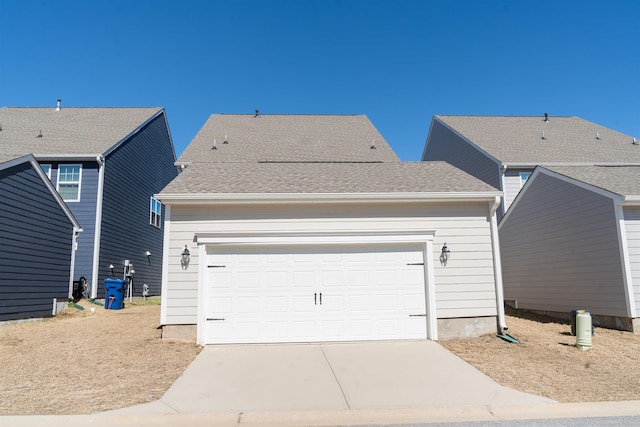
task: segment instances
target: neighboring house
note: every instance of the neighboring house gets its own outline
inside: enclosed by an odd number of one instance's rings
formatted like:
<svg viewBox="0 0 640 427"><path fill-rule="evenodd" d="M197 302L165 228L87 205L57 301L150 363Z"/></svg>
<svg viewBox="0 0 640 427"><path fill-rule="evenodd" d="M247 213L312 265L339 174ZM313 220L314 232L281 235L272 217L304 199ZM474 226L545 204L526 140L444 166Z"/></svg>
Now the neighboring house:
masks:
<svg viewBox="0 0 640 427"><path fill-rule="evenodd" d="M640 166L627 166L537 167L499 225L504 283L505 301L516 308L543 312L568 319L570 311L577 309L588 309L597 325L638 332L640 328L639 310L640 306Z"/></svg>
<svg viewBox="0 0 640 427"><path fill-rule="evenodd" d="M212 115L177 161L185 170L156 196L166 205L165 244L161 320L164 338L193 340L200 344L409 339L439 339L492 333L504 326L496 214L501 191L443 162L401 162L366 116L358 115Z"/></svg>
<svg viewBox="0 0 640 427"><path fill-rule="evenodd" d="M438 115L433 118L421 160L427 161L436 160L445 161L504 191L503 203L498 213L500 219L507 210L529 176L536 166L585 165L598 165L640 164L640 147L634 145L631 137L577 117L555 117L546 115L540 116L523 117L519 116L460 116Z"/></svg>
<svg viewBox="0 0 640 427"><path fill-rule="evenodd" d="M28 108L16 107L0 108L0 157L8 159L32 153L84 231L77 239L77 249L72 278L76 281L83 277L88 280L93 298L104 296L104 279L112 275L121 279L124 274L124 261L129 260L134 270L134 295L140 295L144 283L150 287L150 294L159 294L161 290L163 238L163 207L153 196L177 175L174 150L164 108L61 108L59 104L57 108Z"/></svg>
<svg viewBox="0 0 640 427"><path fill-rule="evenodd" d="M82 230L73 215L34 158L30 155L10 160L0 156L0 321L50 316L58 312L58 300L66 305L70 288L75 255L74 246L77 236Z"/></svg>

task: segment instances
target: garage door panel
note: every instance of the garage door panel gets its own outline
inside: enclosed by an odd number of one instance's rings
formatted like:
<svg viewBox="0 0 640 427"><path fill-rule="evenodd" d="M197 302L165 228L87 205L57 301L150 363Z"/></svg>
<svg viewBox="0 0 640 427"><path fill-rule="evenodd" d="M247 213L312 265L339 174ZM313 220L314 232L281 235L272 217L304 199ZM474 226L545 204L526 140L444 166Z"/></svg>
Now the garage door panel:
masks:
<svg viewBox="0 0 640 427"><path fill-rule="evenodd" d="M209 247L208 265L224 265L224 268L208 269L205 314L207 318L225 319L223 321L205 322L205 342L210 343L291 342L426 338L426 317L410 318L410 314L425 314L424 266L407 266L411 262L420 263L424 260L421 245L380 245L288 246L222 247Z"/></svg>

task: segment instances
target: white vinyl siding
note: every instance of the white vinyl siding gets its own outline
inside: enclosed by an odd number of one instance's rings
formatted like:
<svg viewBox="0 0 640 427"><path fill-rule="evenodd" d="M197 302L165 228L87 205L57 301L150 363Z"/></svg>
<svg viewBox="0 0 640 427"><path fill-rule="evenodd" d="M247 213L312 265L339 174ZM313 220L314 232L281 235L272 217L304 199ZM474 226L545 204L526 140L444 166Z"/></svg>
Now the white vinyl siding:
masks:
<svg viewBox="0 0 640 427"><path fill-rule="evenodd" d="M629 261L632 279L632 285L636 312L640 306L640 207L624 207L624 215Z"/></svg>
<svg viewBox="0 0 640 427"><path fill-rule="evenodd" d="M627 317L626 300L615 210L612 199L554 177L541 173L527 184L527 190L501 223L499 231L500 239L505 300L517 300L518 308L568 313L575 308L587 308L594 314Z"/></svg>
<svg viewBox="0 0 640 427"><path fill-rule="evenodd" d="M523 175L529 176L525 174L530 174L533 170L526 170L508 169L504 174L504 208L506 212L509 208L520 191L526 179L523 180Z"/></svg>
<svg viewBox="0 0 640 427"><path fill-rule="evenodd" d="M168 247L168 280L166 292L167 307L166 312L167 324L197 324L199 253L197 245L193 242L195 234L218 233L270 234L287 233L323 233L360 232L388 234L395 232L401 233L434 230L432 262L434 266L437 318L485 316L497 315L491 238L487 202L465 203L412 203L341 205L312 205L210 206L172 206L171 223ZM191 264L186 272L181 269L179 255L187 244L191 253ZM451 252L447 266L442 266L439 260L440 250L445 241Z"/></svg>

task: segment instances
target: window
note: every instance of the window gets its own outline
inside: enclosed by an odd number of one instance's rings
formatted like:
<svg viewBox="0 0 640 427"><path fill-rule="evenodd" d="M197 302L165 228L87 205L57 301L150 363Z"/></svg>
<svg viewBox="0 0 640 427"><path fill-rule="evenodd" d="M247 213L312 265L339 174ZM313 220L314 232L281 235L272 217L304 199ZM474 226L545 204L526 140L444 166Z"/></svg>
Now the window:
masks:
<svg viewBox="0 0 640 427"><path fill-rule="evenodd" d="M151 196L150 203L150 224L154 226L159 228L161 227L162 211L162 205L159 201L152 197Z"/></svg>
<svg viewBox="0 0 640 427"><path fill-rule="evenodd" d="M81 169L81 165L76 165L60 164L58 170L58 191L64 201L68 202L79 201L80 197Z"/></svg>
<svg viewBox="0 0 640 427"><path fill-rule="evenodd" d="M40 165L42 169L49 179L51 179L51 165L49 164L42 164Z"/></svg>
<svg viewBox="0 0 640 427"><path fill-rule="evenodd" d="M521 188L522 188L530 176L531 174L531 172L520 172L520 180Z"/></svg>

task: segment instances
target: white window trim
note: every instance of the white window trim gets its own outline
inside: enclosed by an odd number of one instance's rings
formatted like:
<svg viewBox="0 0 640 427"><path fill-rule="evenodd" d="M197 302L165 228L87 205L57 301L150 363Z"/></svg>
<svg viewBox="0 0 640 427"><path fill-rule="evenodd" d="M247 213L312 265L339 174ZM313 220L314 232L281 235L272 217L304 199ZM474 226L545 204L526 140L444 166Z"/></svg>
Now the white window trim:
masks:
<svg viewBox="0 0 640 427"><path fill-rule="evenodd" d="M162 203L157 199L156 199L152 196L150 197L149 218L149 224L159 229L162 228ZM156 213L153 208L154 204L154 200L160 207L160 212ZM157 217L157 221L154 221L154 213L155 213Z"/></svg>
<svg viewBox="0 0 640 427"><path fill-rule="evenodd" d="M82 177L82 173L83 169L82 164L59 164L57 168L57 177L56 188L59 194L60 192L60 171L62 167L68 167L79 166L79 175L77 184L78 188L77 199L66 199L63 197L64 202L79 202L81 198ZM65 182L62 184L69 184L75 182Z"/></svg>
<svg viewBox="0 0 640 427"><path fill-rule="evenodd" d="M529 172L521 172L519 173L520 181L520 188L522 188L531 175L532 172L527 171Z"/></svg>

